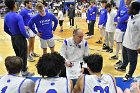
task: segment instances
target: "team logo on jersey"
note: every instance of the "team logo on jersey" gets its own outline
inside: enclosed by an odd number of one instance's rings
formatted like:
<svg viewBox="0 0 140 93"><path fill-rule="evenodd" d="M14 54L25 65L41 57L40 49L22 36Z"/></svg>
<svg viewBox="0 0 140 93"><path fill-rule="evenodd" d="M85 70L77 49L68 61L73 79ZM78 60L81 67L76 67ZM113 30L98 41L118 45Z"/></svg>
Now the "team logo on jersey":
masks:
<svg viewBox="0 0 140 93"><path fill-rule="evenodd" d="M50 23L50 19L45 19L47 20L42 20L39 22L43 25L49 24Z"/></svg>

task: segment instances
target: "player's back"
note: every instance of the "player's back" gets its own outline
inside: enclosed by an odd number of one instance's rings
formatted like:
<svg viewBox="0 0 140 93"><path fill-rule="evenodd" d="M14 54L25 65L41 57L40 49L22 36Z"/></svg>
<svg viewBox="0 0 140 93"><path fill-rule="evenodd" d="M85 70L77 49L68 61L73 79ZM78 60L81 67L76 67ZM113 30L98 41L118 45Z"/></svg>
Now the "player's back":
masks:
<svg viewBox="0 0 140 93"><path fill-rule="evenodd" d="M58 77L54 77L56 78L45 78L44 80L44 78L37 80L35 87L35 93L70 93L70 81L66 78Z"/></svg>
<svg viewBox="0 0 140 93"><path fill-rule="evenodd" d="M30 79L25 79L25 78L14 75L7 75L3 76L0 80L0 93L33 93L34 85L33 81L29 80Z"/></svg>
<svg viewBox="0 0 140 93"><path fill-rule="evenodd" d="M117 93L116 90L116 86L113 79L110 75L104 74L102 74L100 78L98 76L94 75L85 75L84 78L84 82L83 93Z"/></svg>

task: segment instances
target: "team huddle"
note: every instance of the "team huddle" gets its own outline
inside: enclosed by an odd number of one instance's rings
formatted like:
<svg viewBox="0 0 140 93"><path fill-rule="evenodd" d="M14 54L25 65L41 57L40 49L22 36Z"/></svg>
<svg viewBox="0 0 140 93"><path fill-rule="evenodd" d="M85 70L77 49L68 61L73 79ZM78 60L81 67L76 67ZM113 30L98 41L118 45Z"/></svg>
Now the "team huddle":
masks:
<svg viewBox="0 0 140 93"><path fill-rule="evenodd" d="M14 51L17 56L8 56L5 60L5 66L8 74L0 77L0 89L1 93L123 93L123 92L116 84L114 77L108 74L102 73L103 64L104 60L100 54L90 54L89 49L88 43L85 39L93 38L94 34L94 26L96 19L96 15L97 9L94 1L90 2L89 10L88 8L87 13L87 17L88 29L87 36L84 40L84 32L80 29L73 29L73 36L64 40L59 53L55 51L55 43L53 37L55 31L57 27L58 23L58 19L64 19L59 15L57 20L56 16L51 13L49 13L47 8L39 1L34 8L38 11L36 15L33 14L32 10L32 2L29 0L24 1L25 8L20 11L18 15L17 11L17 7L14 0L5 0L4 2L10 11L5 15L4 22L4 31L11 36L11 40ZM140 7L140 2L130 2L133 0L125 0L126 5L118 10L117 12L113 9L111 4L107 4L107 0L102 0L102 9L100 12L99 24L98 24L100 32L100 39L95 43L101 44L104 37L103 50L111 53L113 52L114 36L115 31L116 50L116 54L109 59L118 59L119 48L122 48L122 58L121 62L115 64L115 69L119 71L125 71L128 64L130 61L130 66L128 72L123 79L123 81L129 81L132 77L137 65L138 52L140 44L140 13L139 15ZM34 44L36 34L40 40L40 45L42 49L42 55L39 59L36 65L37 72L41 77L35 81L25 78L27 77L35 76L33 72L28 72L27 60L32 62L35 61L33 57L39 57L39 55L34 52ZM131 89L125 89L124 93L140 93L140 87L139 79L137 78L136 83L132 83ZM59 23L61 28L61 32L63 32L63 20L59 20ZM47 47L50 47L51 53L47 53ZM70 17L71 13L69 13L70 20L74 20L74 18ZM69 12L73 12L74 8L71 8ZM73 21L70 25L74 26ZM27 44L27 40L28 38L29 46Z"/></svg>

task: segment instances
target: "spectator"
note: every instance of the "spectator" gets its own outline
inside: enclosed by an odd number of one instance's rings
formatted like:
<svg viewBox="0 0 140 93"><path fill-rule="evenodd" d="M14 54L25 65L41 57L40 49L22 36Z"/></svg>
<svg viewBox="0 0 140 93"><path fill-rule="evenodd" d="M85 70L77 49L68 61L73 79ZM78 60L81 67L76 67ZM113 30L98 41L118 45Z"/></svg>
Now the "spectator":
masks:
<svg viewBox="0 0 140 93"><path fill-rule="evenodd" d="M70 5L70 8L68 10L68 14L70 25L70 27L74 26L74 20L75 14L75 10L73 6L74 5Z"/></svg>
<svg viewBox="0 0 140 93"><path fill-rule="evenodd" d="M60 11L58 13L58 17L59 23L61 30L60 28L60 32L63 32L63 25L64 17L63 13L61 9L57 10Z"/></svg>

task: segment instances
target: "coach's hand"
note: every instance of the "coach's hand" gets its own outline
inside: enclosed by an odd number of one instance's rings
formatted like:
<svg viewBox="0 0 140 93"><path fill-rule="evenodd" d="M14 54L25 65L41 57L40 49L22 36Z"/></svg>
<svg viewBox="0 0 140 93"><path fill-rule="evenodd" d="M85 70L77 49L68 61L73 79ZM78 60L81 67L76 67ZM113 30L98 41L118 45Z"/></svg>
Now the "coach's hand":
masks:
<svg viewBox="0 0 140 93"><path fill-rule="evenodd" d="M68 67L72 67L74 65L70 62L65 62L66 66Z"/></svg>

